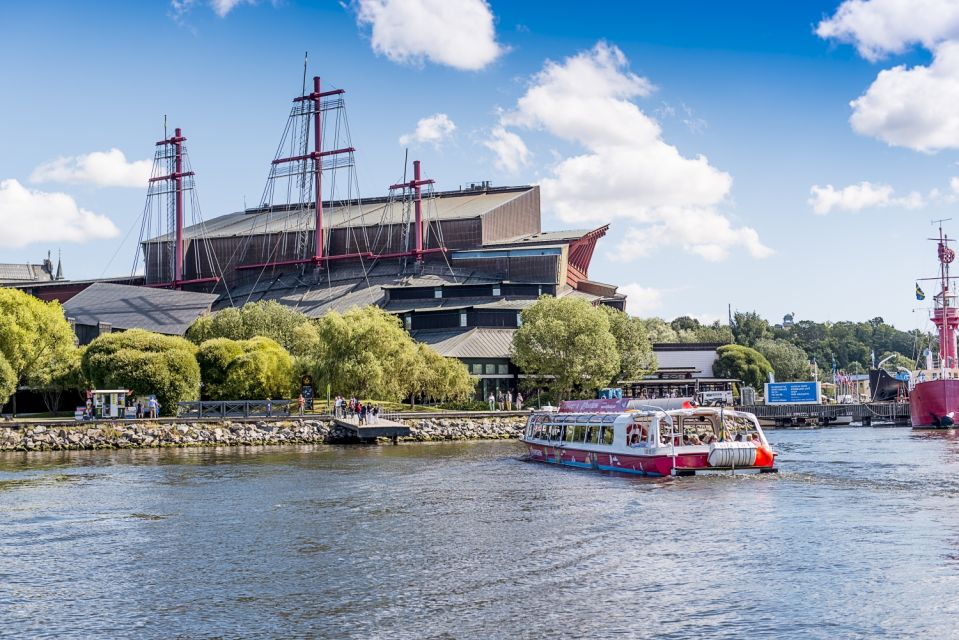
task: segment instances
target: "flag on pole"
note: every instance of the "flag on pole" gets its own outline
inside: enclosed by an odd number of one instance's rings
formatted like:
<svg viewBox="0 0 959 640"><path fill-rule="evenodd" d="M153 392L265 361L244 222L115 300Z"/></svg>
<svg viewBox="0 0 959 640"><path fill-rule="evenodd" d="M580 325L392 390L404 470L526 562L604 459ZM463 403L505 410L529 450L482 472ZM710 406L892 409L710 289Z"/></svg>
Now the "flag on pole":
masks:
<svg viewBox="0 0 959 640"><path fill-rule="evenodd" d="M924 300L925 299L925 295L923 291L918 284L919 283L916 283L915 290L916 299L920 301Z"/></svg>

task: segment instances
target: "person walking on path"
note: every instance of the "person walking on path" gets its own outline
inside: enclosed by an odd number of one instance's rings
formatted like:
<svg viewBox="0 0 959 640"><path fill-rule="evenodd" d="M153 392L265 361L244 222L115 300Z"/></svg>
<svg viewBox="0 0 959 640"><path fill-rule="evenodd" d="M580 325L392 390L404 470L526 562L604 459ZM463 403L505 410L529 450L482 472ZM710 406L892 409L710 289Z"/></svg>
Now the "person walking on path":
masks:
<svg viewBox="0 0 959 640"><path fill-rule="evenodd" d="M272 417L272 400L269 396L266 399L266 409L267 417Z"/></svg>
<svg viewBox="0 0 959 640"><path fill-rule="evenodd" d="M504 398L502 390L497 389L497 402L499 411L504 411Z"/></svg>
<svg viewBox="0 0 959 640"><path fill-rule="evenodd" d="M507 390L505 397L506 408L507 412L512 410L512 390Z"/></svg>
<svg viewBox="0 0 959 640"><path fill-rule="evenodd" d="M306 401L304 397L301 392L298 399L298 404L299 414L302 418L303 414L304 416Z"/></svg>
<svg viewBox="0 0 959 640"><path fill-rule="evenodd" d="M523 409L523 402L524 400L522 395L521 392L517 391L516 398L516 407L517 411L522 411Z"/></svg>
<svg viewBox="0 0 959 640"><path fill-rule="evenodd" d="M489 409L490 411L494 411L496 407L496 399L493 392L491 390L488 400Z"/></svg>

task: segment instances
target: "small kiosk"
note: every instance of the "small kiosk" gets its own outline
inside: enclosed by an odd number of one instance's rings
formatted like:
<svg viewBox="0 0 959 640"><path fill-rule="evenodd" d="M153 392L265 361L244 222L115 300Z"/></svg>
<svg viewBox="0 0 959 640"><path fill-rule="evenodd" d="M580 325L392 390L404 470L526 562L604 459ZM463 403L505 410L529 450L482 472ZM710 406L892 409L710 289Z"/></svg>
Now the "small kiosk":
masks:
<svg viewBox="0 0 959 640"><path fill-rule="evenodd" d="M93 405L94 415L98 418L127 418L126 403L127 397L131 392L127 390L94 390L90 392Z"/></svg>

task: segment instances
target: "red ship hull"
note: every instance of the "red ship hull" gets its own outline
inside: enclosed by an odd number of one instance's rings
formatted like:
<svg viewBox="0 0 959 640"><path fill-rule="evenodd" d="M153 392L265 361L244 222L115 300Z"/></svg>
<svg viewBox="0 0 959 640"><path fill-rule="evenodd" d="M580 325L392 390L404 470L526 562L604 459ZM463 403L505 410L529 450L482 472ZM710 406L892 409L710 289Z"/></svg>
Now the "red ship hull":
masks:
<svg viewBox="0 0 959 640"><path fill-rule="evenodd" d="M959 380L944 379L922 382L915 385L909 395L912 427L917 428L939 428L952 425L943 425L941 421L943 417L948 416L954 420L959 420Z"/></svg>

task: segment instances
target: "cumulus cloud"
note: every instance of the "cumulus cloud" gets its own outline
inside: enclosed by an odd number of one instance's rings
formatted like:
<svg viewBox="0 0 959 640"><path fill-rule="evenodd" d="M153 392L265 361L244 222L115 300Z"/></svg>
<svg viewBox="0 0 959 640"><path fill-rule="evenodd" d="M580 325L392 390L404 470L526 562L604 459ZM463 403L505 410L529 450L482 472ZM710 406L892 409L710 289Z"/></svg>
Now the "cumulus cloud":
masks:
<svg viewBox="0 0 959 640"><path fill-rule="evenodd" d="M422 64L427 61L462 70L480 70L495 61L506 49L496 41L493 13L485 0L355 0L353 4L359 26L370 25L372 50L395 62L409 64Z"/></svg>
<svg viewBox="0 0 959 640"><path fill-rule="evenodd" d="M730 175L712 166L705 156L687 157L662 139L660 125L632 101L654 91L652 82L631 72L625 55L617 47L601 42L593 48L558 62L548 61L542 70L532 78L526 93L519 99L514 110L501 114L500 126L541 130L582 147L585 152L560 160L541 182L544 205L568 224L601 223L613 218L622 218L632 222L614 256L625 260L648 254L652 249L670 245L679 246L708 260L723 260L735 249L760 259L771 254L752 227L737 227L717 208L728 196L733 181Z"/></svg>
<svg viewBox="0 0 959 640"><path fill-rule="evenodd" d="M853 110L850 122L856 132L878 138L892 145L906 147L925 152L934 152L944 149L959 148L959 114L953 106L959 102L959 41L940 44L935 51L933 62L929 66L918 65L911 68L901 65L880 72L865 94L850 103Z"/></svg>
<svg viewBox="0 0 959 640"><path fill-rule="evenodd" d="M40 165L30 174L30 181L36 183L52 182L72 184L91 184L99 186L144 187L148 184L153 162L149 160L128 162L122 151L113 147L108 151L58 158Z"/></svg>
<svg viewBox="0 0 959 640"><path fill-rule="evenodd" d="M522 167L528 165L531 154L525 143L519 135L500 126L492 128L491 138L483 142L483 145L492 150L496 156L496 166L500 169L514 174Z"/></svg>
<svg viewBox="0 0 959 640"><path fill-rule="evenodd" d="M959 4L953 0L845 0L833 16L819 23L815 32L821 37L852 44L865 59L875 61L889 54L901 53L916 44L932 52L933 60L930 65L897 66L881 71L864 94L852 102L851 126L857 133L874 137L894 146L901 146L928 153L959 147L959 117L952 108L959 96Z"/></svg>
<svg viewBox="0 0 959 640"><path fill-rule="evenodd" d="M646 317L655 315L655 312L663 306L664 296L664 290L649 287L645 287L637 283L629 283L618 288L619 293L623 293L627 296L626 305L626 311L633 316Z"/></svg>
<svg viewBox="0 0 959 640"><path fill-rule="evenodd" d="M844 0L833 16L824 19L817 25L816 32L820 37L854 45L861 56L870 61L875 61L889 54L901 53L914 44L918 44L930 50L940 43L959 36L959 3L952 0Z"/></svg>
<svg viewBox="0 0 959 640"><path fill-rule="evenodd" d="M109 218L78 207L72 197L63 193L50 193L28 189L14 179L0 180L0 227L5 230L0 236L0 246L8 248L22 247L34 242L68 241L75 242L116 237L120 232Z"/></svg>
<svg viewBox="0 0 959 640"><path fill-rule="evenodd" d="M407 145L411 143L428 143L438 147L456 131L456 124L444 113L438 113L424 118L418 121L414 132L402 135L399 139L400 145Z"/></svg>
<svg viewBox="0 0 959 640"><path fill-rule="evenodd" d="M907 209L915 209L924 206L925 202L921 194L914 192L902 197L896 196L892 186L885 184L876 184L866 181L856 184L837 189L831 185L821 186L815 185L811 187L810 196L808 203L816 214L823 215L827 214L834 210L854 212L871 208L901 207Z"/></svg>

